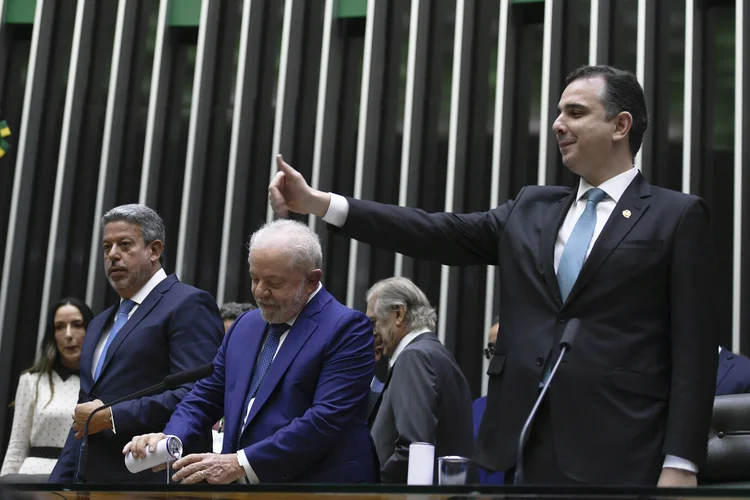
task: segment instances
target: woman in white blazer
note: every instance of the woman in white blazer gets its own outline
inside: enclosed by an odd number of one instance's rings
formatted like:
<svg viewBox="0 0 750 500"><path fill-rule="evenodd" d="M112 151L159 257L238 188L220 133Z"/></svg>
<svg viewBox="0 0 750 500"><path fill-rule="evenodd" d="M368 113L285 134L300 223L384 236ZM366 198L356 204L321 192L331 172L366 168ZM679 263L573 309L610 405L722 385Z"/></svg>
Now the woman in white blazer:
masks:
<svg viewBox="0 0 750 500"><path fill-rule="evenodd" d="M68 435L74 410L78 400L80 381L78 374L82 346L87 327L93 316L91 309L83 302L74 298L66 298L51 307L47 330L42 345L40 359L20 377L14 404L15 410L10 440L0 474L49 474L53 469Z"/></svg>

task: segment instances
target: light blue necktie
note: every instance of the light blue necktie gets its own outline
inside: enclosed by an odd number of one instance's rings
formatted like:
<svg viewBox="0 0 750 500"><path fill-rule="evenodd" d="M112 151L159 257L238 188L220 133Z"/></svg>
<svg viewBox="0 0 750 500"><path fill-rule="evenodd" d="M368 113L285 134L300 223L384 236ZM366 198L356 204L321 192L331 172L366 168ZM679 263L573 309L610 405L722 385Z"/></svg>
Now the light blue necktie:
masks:
<svg viewBox="0 0 750 500"><path fill-rule="evenodd" d="M593 236L596 223L596 206L607 194L599 188L592 188L584 194L587 200L585 210L578 220L566 244L558 267L557 278L563 303L565 302L573 287L582 268L589 245Z"/></svg>
<svg viewBox="0 0 750 500"><path fill-rule="evenodd" d="M244 421L250 401L255 397L263 379L269 368L274 358L280 342L280 338L291 326L286 323L279 323L277 324L269 324L269 331L262 349L257 361L246 398L241 417L242 421L241 429L244 431L245 424Z"/></svg>
<svg viewBox="0 0 750 500"><path fill-rule="evenodd" d="M96 366L94 377L94 382L98 379L101 373L108 349L117 334L126 323L128 319L128 315L135 305L135 302L129 299L122 300L111 331L106 341Z"/></svg>
<svg viewBox="0 0 750 500"><path fill-rule="evenodd" d="M585 210L578 220L566 244L558 267L557 278L561 294L562 302L566 301L576 281L585 260L586 253L592 238L596 224L596 206L607 194L599 188L592 188L583 195L587 201ZM540 389L550 376L552 361L548 355L540 385Z"/></svg>

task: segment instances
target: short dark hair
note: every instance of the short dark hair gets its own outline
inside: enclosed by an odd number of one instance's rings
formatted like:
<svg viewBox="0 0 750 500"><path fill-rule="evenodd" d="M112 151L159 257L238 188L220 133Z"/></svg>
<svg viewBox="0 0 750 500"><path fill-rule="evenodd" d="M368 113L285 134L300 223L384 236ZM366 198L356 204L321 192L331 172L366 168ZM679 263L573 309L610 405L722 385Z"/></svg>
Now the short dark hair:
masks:
<svg viewBox="0 0 750 500"><path fill-rule="evenodd" d="M601 77L605 80L605 87L600 99L605 109L607 119L610 120L623 111L629 112L634 120L628 137L631 154L634 158L641 146L644 134L648 126L648 112L644 92L635 75L627 71L604 65L584 66L577 69L566 78L566 86L577 80Z"/></svg>
<svg viewBox="0 0 750 500"><path fill-rule="evenodd" d="M220 308L220 312L222 320L234 320L241 314L246 311L252 310L256 309L256 306L250 303L245 303L227 302Z"/></svg>
<svg viewBox="0 0 750 500"><path fill-rule="evenodd" d="M114 222L123 221L137 225L146 245L156 240L160 241L166 246L165 226L163 220L156 211L144 205L138 204L128 204L115 207L110 210L103 215L101 221L102 233L105 226L109 223Z"/></svg>

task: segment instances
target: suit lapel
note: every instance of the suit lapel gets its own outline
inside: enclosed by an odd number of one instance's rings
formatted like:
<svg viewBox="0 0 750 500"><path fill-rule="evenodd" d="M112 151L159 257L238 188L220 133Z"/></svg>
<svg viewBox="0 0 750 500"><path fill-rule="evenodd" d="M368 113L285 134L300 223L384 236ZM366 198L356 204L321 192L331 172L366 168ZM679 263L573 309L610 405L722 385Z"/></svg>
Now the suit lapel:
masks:
<svg viewBox="0 0 750 500"><path fill-rule="evenodd" d="M260 385L249 415L245 429L249 427L252 421L269 398L297 355L309 338L317 328L318 324L313 318L333 297L322 287L314 298L309 302L298 316L270 366Z"/></svg>
<svg viewBox="0 0 750 500"><path fill-rule="evenodd" d="M382 390L379 395L368 416L368 428L372 429L374 422L382 402L385 393L390 383L392 377L393 367L391 367L388 372L388 374Z"/></svg>
<svg viewBox="0 0 750 500"><path fill-rule="evenodd" d="M725 349L722 348L720 352L720 362L718 374L717 379L716 388L718 389L721 384L735 364L733 362L734 355Z"/></svg>
<svg viewBox="0 0 750 500"><path fill-rule="evenodd" d="M649 186L641 175L637 174L635 178L624 192L596 241L565 303L571 302L575 297L586 285L600 267L647 210L650 203L648 199L651 195ZM629 216L622 215L626 210L630 212Z"/></svg>
<svg viewBox="0 0 750 500"><path fill-rule="evenodd" d="M81 355L80 374L81 385L83 390L87 393L93 388L92 366L94 353L106 326L112 322L117 309L116 305L109 307L104 313L96 317L102 317L104 320L96 320L99 325L90 324L85 337Z"/></svg>
<svg viewBox="0 0 750 500"><path fill-rule="evenodd" d="M99 379L100 381L103 375L119 347L134 329L149 313L161 299L163 295L178 279L174 276L168 276L157 285L149 294L119 331L112 341L106 353L99 378L94 384L95 387Z"/></svg>
<svg viewBox="0 0 750 500"><path fill-rule="evenodd" d="M376 417L382 402L382 400L390 383L395 365L389 368L385 384L368 416L368 428L371 429ZM433 341L440 342L434 332L426 332L414 338L405 349L421 341Z"/></svg>
<svg viewBox="0 0 750 500"><path fill-rule="evenodd" d="M541 234L541 261L542 269L549 292L559 305L562 305L562 300L554 267L554 250L560 228L577 195L578 190L576 187L566 196L557 202L550 211L550 217L546 224L543 228Z"/></svg>

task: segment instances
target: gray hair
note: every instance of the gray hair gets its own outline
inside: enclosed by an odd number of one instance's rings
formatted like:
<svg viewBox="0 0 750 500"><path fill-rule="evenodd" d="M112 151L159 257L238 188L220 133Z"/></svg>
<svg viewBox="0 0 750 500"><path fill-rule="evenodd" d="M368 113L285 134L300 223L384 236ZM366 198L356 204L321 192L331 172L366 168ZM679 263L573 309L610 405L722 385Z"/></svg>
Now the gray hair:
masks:
<svg viewBox="0 0 750 500"><path fill-rule="evenodd" d="M278 219L265 224L251 235L248 247L248 251L273 244L280 244L285 252L289 257L291 266L305 273L322 268L322 250L318 234L303 223L288 219Z"/></svg>
<svg viewBox="0 0 750 500"><path fill-rule="evenodd" d="M256 309L256 306L250 303L227 302L220 308L220 312L222 320L235 320L238 316L244 312Z"/></svg>
<svg viewBox="0 0 750 500"><path fill-rule="evenodd" d="M110 223L120 221L125 221L139 226L140 233L143 238L146 245L156 240L161 241L166 246L165 226L163 220L156 211L144 205L138 204L127 204L113 208L104 214L101 220L101 225L102 233L105 226Z"/></svg>
<svg viewBox="0 0 750 500"><path fill-rule="evenodd" d="M394 277L377 281L367 292L365 299L369 302L373 296L377 296L374 306L375 315L379 318L384 318L389 312L404 306L406 311L405 320L407 325L410 329L425 328L435 331L437 317L435 309L431 306L425 293L410 280L403 277Z"/></svg>

